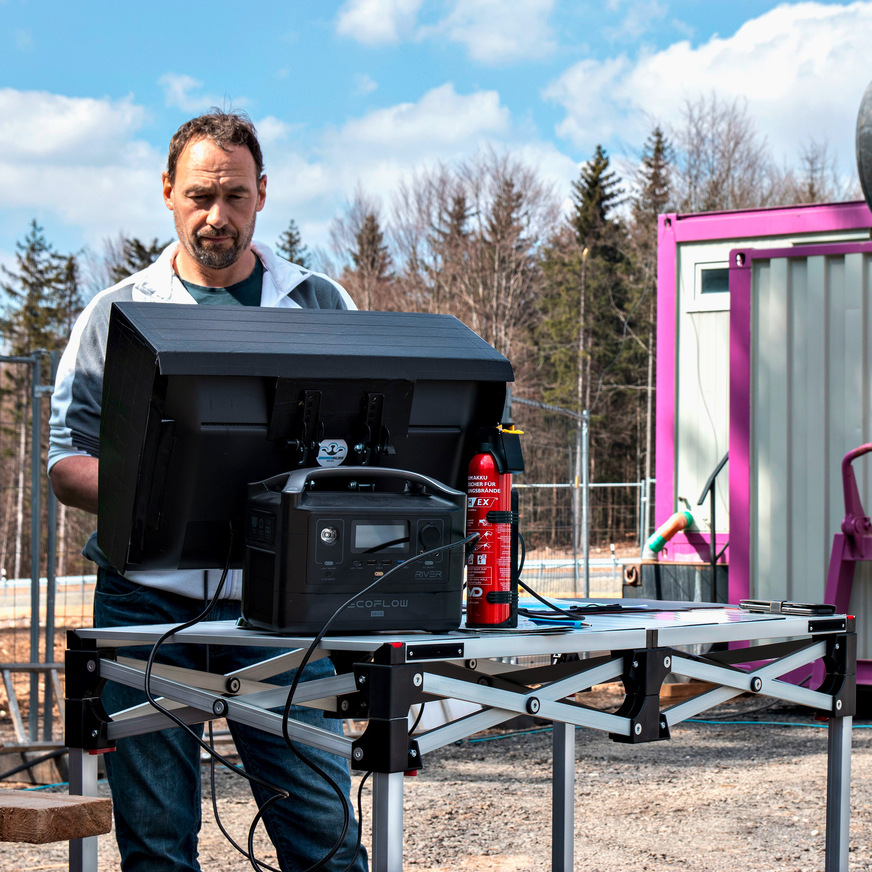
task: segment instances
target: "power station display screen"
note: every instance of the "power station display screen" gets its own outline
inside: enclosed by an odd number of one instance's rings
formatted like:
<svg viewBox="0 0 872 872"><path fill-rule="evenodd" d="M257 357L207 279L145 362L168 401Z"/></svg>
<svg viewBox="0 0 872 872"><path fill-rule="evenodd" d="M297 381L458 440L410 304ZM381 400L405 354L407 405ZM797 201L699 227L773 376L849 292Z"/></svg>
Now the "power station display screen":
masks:
<svg viewBox="0 0 872 872"><path fill-rule="evenodd" d="M391 551L408 551L409 539L409 523L404 521L371 523L356 521L353 525L353 551L359 553L377 553Z"/></svg>

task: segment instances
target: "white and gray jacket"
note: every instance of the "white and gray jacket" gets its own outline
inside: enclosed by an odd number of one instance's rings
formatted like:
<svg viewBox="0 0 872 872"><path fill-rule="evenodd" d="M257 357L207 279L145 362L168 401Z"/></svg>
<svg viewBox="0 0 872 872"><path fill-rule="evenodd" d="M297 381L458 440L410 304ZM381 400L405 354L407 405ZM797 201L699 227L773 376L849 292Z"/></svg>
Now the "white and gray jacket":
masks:
<svg viewBox="0 0 872 872"><path fill-rule="evenodd" d="M109 318L112 303L128 301L197 304L173 270L173 262L179 245L178 241L166 248L152 265L96 295L77 319L59 365L51 406L48 470L60 459L70 456L99 456L100 407ZM320 309L356 309L354 302L343 288L327 276L311 271L278 257L266 246L256 241L251 245L264 267L260 305L264 307ZM125 576L145 585L195 597L203 596L203 571L131 572ZM240 572L234 571L224 592L227 598L238 599L240 595ZM211 586L217 583L217 573L209 572ZM88 557L99 557L89 542Z"/></svg>

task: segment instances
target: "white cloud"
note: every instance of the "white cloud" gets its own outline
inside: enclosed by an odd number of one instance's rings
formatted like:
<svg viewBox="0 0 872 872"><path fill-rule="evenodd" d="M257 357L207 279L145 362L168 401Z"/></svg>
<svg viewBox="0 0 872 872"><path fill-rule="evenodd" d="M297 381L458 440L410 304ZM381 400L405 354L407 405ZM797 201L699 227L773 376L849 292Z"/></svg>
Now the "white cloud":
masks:
<svg viewBox="0 0 872 872"><path fill-rule="evenodd" d="M448 146L477 139L484 135L500 134L507 131L510 119L509 111L501 105L498 93L494 91L480 91L467 96L457 95L451 82L427 92L418 103L404 103L371 112L362 118L350 121L341 130L341 139L354 144L355 149L368 146L387 147L392 150L425 149L435 146Z"/></svg>
<svg viewBox="0 0 872 872"><path fill-rule="evenodd" d="M829 140L843 162L852 156L856 113L863 90L869 78L868 47L872 41L872 2L856 2L846 6L805 2L790 5L784 4L744 24L734 35L725 38L715 37L697 47L684 40L658 52L643 52L635 60L622 55L602 61L582 60L545 88L544 96L563 105L567 113L556 131L587 153L598 143L621 142L642 143L654 122L678 126L686 100L713 93L728 100L747 99L748 110L778 159L795 160L798 149L812 137Z"/></svg>
<svg viewBox="0 0 872 872"><path fill-rule="evenodd" d="M249 102L245 97L232 98L228 93L222 96L198 93L203 86L203 82L185 74L167 73L160 77L158 81L164 91L166 105L194 114L206 112L213 106L217 106L228 109L243 106Z"/></svg>
<svg viewBox="0 0 872 872"><path fill-rule="evenodd" d="M453 163L475 156L488 146L516 153L547 180L566 190L578 167L550 143L538 141L535 131L516 125L496 90L458 93L453 84L448 83L424 93L418 100L382 107L353 118L340 127L317 132L280 116L268 115L256 120L269 177L266 209L258 216L257 238L273 244L293 217L304 232L304 242L311 247L327 247L327 228L358 183L388 208L400 182L439 163ZM19 223L22 231L35 215L60 251L74 250L84 243L98 248L103 239L121 232L147 239L173 235L172 217L161 199L160 178L166 159L165 145L151 146L142 139L139 130L149 121L143 108L130 97L120 100L75 99L57 95L0 89L0 190L4 191L1 215L7 237L0 239L0 250L12 250Z"/></svg>
<svg viewBox="0 0 872 872"><path fill-rule="evenodd" d="M188 75L167 73L158 80L164 91L166 105L180 108L186 111L196 111L196 107L200 105L199 98L192 98L190 94L191 90L201 88L203 83ZM192 102L196 102L196 106L192 108Z"/></svg>
<svg viewBox="0 0 872 872"><path fill-rule="evenodd" d="M458 95L449 83L424 94L416 103L404 103L372 111L323 136L313 154L307 156L292 149L284 149L271 160L269 152L264 156L270 165L268 204L258 221L265 238L271 238L273 215L283 216L278 221L286 225L288 217L305 207L314 222L337 213L339 205L360 182L367 191L389 197L403 178L437 161L449 161L473 154L484 142L500 140L511 133L510 113L502 106L497 92L478 92L468 95ZM313 240L313 244L324 245L327 239ZM275 235L284 230L283 226L275 229Z"/></svg>
<svg viewBox="0 0 872 872"><path fill-rule="evenodd" d="M446 35L450 40L463 44L472 58L485 64L500 64L520 59L545 57L555 49L555 41L548 19L555 5L554 0L455 0L454 8L438 25L418 31L421 37L433 34Z"/></svg>
<svg viewBox="0 0 872 872"><path fill-rule="evenodd" d="M106 99L74 98L43 92L23 92L4 88L0 92L0 187L3 191L3 208L9 215L17 211L31 217L37 214L46 226L59 222L74 230L74 236L92 244L121 230L141 236L165 235L173 227L161 199L160 176L166 157L135 136L146 120L145 111L129 97L116 101Z"/></svg>
<svg viewBox="0 0 872 872"><path fill-rule="evenodd" d="M414 28L416 17L423 0L348 0L338 12L336 23L336 29L339 34L351 38L368 46L378 46L396 43L410 35Z"/></svg>
<svg viewBox="0 0 872 872"><path fill-rule="evenodd" d="M307 155L289 148L265 157L270 166L267 205L258 220L258 237L267 241L276 239L285 228L290 217L294 217L304 232L304 242L311 247L327 246L326 228L359 183L368 194L378 197L387 210L401 181L410 179L413 174L441 163L452 163L478 155L484 147L492 146L497 150L508 149L563 191L577 173L577 165L551 144L539 142L527 131L518 131L495 91L479 91L466 95L458 94L451 82L425 93L418 101L386 107L369 112L324 135L315 148Z"/></svg>
<svg viewBox="0 0 872 872"><path fill-rule="evenodd" d="M637 40L645 35L649 30L653 22L661 20L666 16L668 10L665 4L659 0L608 0L607 7L610 11L619 13L623 16L617 26L606 28L604 32L610 39Z"/></svg>
<svg viewBox="0 0 872 872"><path fill-rule="evenodd" d="M23 91L6 88L0 90L0 153L4 161L63 161L95 164L114 159L132 134L145 120L144 110L129 97L115 101L106 99L72 98L45 92Z"/></svg>
<svg viewBox="0 0 872 872"><path fill-rule="evenodd" d="M348 0L337 15L336 28L339 34L373 47L399 43L405 40L445 39L463 45L474 60L487 64L501 64L520 59L545 57L556 45L549 21L556 0L451 0L449 12L435 24L418 26L417 18L424 0Z"/></svg>
<svg viewBox="0 0 872 872"><path fill-rule="evenodd" d="M156 226L172 227L162 201L160 180L163 158L150 153L148 162L140 165L124 163L99 167L70 165L43 166L0 164L0 182L7 193L3 203L6 208L27 208L35 212L55 214L63 223L81 227L91 243L122 230L135 234L152 235L161 231Z"/></svg>
<svg viewBox="0 0 872 872"><path fill-rule="evenodd" d="M533 168L544 182L553 186L559 197L570 190L570 183L578 178L579 166L576 161L560 151L552 142L535 141L520 144L513 146L511 154L527 166Z"/></svg>
<svg viewBox="0 0 872 872"><path fill-rule="evenodd" d="M257 132L258 139L263 149L268 149L286 141L292 132L299 129L300 125L296 125L288 123L274 116L267 116L258 120L255 125Z"/></svg>

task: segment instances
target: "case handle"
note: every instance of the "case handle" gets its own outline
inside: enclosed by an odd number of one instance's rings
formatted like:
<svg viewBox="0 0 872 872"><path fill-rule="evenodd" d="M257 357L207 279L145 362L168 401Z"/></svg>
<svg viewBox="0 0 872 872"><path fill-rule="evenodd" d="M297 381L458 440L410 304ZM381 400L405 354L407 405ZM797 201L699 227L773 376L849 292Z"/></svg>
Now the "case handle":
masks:
<svg viewBox="0 0 872 872"><path fill-rule="evenodd" d="M466 496L463 492L448 487L435 479L407 470L379 467L361 466L312 468L299 469L290 473L282 491L290 493L301 493L304 489L307 482L319 479L357 477L380 477L404 480L424 486L447 497Z"/></svg>

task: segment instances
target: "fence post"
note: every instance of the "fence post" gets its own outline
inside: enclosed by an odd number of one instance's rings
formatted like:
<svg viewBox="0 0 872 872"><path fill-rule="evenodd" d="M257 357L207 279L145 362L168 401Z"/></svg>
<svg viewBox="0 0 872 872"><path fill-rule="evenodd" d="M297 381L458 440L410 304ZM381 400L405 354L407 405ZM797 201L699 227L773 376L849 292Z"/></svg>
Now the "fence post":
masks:
<svg viewBox="0 0 872 872"><path fill-rule="evenodd" d="M641 551L644 546L645 539L644 534L645 520L645 513L647 506L647 481L641 480L639 484L638 519L638 534L637 543Z"/></svg>
<svg viewBox="0 0 872 872"><path fill-rule="evenodd" d="M50 484L47 490L47 525L46 554L47 570L45 651L45 663L54 662L55 618L57 583L56 575L57 557L57 521L58 503ZM45 690L43 716L43 741L52 741L53 709L53 688L50 679L50 672L45 672ZM51 351L50 356L49 384L40 387L41 396L51 396L60 356L59 351Z"/></svg>
<svg viewBox="0 0 872 872"><path fill-rule="evenodd" d="M580 423L576 422L576 441L575 470L572 500L572 514L573 572L573 595L577 597L579 589L579 556L581 533L580 493L579 488L581 479L582 449L582 436Z"/></svg>
<svg viewBox="0 0 872 872"><path fill-rule="evenodd" d="M30 660L31 664L39 664L40 594L41 482L40 474L41 444L41 397L39 389L41 378L41 362L39 352L35 352L31 358L31 464L31 605ZM29 736L32 742L38 740L39 696L39 671L33 670L30 677Z"/></svg>

